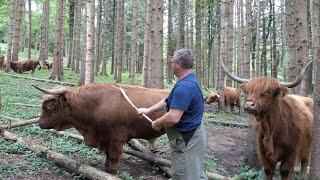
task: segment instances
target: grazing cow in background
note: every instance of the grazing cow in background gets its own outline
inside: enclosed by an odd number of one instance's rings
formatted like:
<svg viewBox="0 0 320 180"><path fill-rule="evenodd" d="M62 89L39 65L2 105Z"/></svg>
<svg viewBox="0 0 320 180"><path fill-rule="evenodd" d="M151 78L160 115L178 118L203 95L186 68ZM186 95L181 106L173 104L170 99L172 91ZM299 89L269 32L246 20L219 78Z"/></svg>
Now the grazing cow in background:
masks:
<svg viewBox="0 0 320 180"><path fill-rule="evenodd" d="M37 66L39 65L39 70L41 69L41 65L40 65L39 61L29 60L30 59L16 62L10 62L10 65L14 72L20 73L28 71L32 70L32 74L33 74Z"/></svg>
<svg viewBox="0 0 320 180"><path fill-rule="evenodd" d="M4 60L4 56L0 54L0 69L4 68L5 67Z"/></svg>
<svg viewBox="0 0 320 180"><path fill-rule="evenodd" d="M302 80L306 69L311 63L310 61L301 71L301 72L294 82L279 82L279 80L272 78L260 77L249 79L240 78L231 74L222 61L221 64L224 73L232 79L241 83L240 87L244 92L246 96L245 111L255 116L255 120L253 124L256 134L256 141L259 152L259 157L264 169L266 175L266 179L271 180L275 170L277 162L281 162L280 169L281 179L285 180L290 178L294 173L294 168L297 161L301 161L301 172L303 176L305 175L309 161L310 161L311 149L313 114L308 106L309 102L304 98L292 95L288 95L288 88L292 88L298 85Z"/></svg>
<svg viewBox="0 0 320 180"><path fill-rule="evenodd" d="M46 59L43 63L43 66L48 69L52 69L53 62L51 62L47 60Z"/></svg>
<svg viewBox="0 0 320 180"><path fill-rule="evenodd" d="M216 92L211 92L209 95L205 97L205 101L208 105L209 104L213 102L218 102L219 104L219 99L221 94L223 93L225 96L225 104L230 106L233 111L234 107L235 106L239 108L239 114L240 112L240 91L237 89L232 87L224 86L224 87L220 89Z"/></svg>
<svg viewBox="0 0 320 180"><path fill-rule="evenodd" d="M98 148L105 152L106 156L105 168L108 173L119 174L119 160L123 151L123 144L132 138L152 139L162 135L165 131L156 131L151 127L151 123L145 119L141 118L134 108L129 104L120 92L119 87L122 87L134 104L138 107L148 107L156 103L169 95L169 91L160 89L151 89L129 85L113 84L91 84L73 88L64 88L48 90L33 86L46 93L43 104L39 124L42 129L54 129L59 131L74 127L83 135L86 145ZM164 111L152 113L149 117L153 120L163 115Z"/></svg>

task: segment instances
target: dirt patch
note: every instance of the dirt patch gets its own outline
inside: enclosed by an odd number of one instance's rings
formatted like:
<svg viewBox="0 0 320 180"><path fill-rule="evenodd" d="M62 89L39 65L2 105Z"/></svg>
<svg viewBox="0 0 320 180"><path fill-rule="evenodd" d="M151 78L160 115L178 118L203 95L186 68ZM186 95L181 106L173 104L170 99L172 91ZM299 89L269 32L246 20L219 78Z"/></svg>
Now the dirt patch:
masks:
<svg viewBox="0 0 320 180"><path fill-rule="evenodd" d="M222 169L221 174L231 176L233 176L238 173L238 171L245 157L245 151L244 153L245 146L245 142L247 135L247 129L243 129L235 127L231 127L215 126L209 131L207 131L207 154L214 156L217 160L219 169Z"/></svg>

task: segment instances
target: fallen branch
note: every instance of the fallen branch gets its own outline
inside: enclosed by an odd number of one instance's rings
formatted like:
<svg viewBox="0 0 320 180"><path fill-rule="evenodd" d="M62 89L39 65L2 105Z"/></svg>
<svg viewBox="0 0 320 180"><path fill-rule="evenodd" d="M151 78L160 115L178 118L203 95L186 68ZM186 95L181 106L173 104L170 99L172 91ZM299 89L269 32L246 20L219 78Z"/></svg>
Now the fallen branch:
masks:
<svg viewBox="0 0 320 180"><path fill-rule="evenodd" d="M208 180L231 180L231 178L217 174L209 172L210 171L206 171L206 173Z"/></svg>
<svg viewBox="0 0 320 180"><path fill-rule="evenodd" d="M9 105L21 106L30 107L41 107L41 105L25 104L21 103L10 103Z"/></svg>
<svg viewBox="0 0 320 180"><path fill-rule="evenodd" d="M129 98L126 94L124 90L120 87L119 88L122 94L132 107L138 112L138 109ZM141 115L145 118L151 123L154 121L145 114L143 114Z"/></svg>
<svg viewBox="0 0 320 180"><path fill-rule="evenodd" d="M0 125L0 128L7 129L18 127L19 127L32 124L38 123L39 119L38 117L36 118L35 118L28 120L15 120L18 122L11 124L10 122L10 125Z"/></svg>
<svg viewBox="0 0 320 180"><path fill-rule="evenodd" d="M21 78L31 80L43 82L57 84L72 86L76 86L76 84L68 82L58 81L50 80L35 78L21 76L7 73L3 73L3 75L5 75L17 78Z"/></svg>
<svg viewBox="0 0 320 180"><path fill-rule="evenodd" d="M28 149L34 152L52 160L57 164L71 171L76 173L80 173L84 174L87 178L94 179L104 179L108 180L119 179L119 178L95 168L76 161L62 154L53 151L43 146L37 144L17 135L6 130L0 128L1 134L4 138L18 142L18 143L23 145Z"/></svg>
<svg viewBox="0 0 320 180"><path fill-rule="evenodd" d="M248 123L232 122L230 121L222 121L207 119L207 122L211 123L215 123L220 124L225 126L229 126L244 127L250 127L250 124Z"/></svg>
<svg viewBox="0 0 320 180"><path fill-rule="evenodd" d="M124 147L124 152L131 155L147 160L160 165L169 166L171 165L171 162L168 160L160 157L150 152L148 153L143 153ZM48 130L51 132L56 133L56 134L65 136L69 137L83 141L85 141L84 140L83 136L75 134L62 131Z"/></svg>

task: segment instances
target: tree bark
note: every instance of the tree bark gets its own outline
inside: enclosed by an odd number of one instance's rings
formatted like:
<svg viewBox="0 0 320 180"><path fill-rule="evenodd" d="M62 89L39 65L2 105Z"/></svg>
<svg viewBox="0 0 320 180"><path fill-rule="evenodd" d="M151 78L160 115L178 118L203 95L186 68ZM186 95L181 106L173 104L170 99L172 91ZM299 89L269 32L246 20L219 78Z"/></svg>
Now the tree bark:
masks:
<svg viewBox="0 0 320 180"><path fill-rule="evenodd" d="M94 65L93 63L94 61L94 34L93 36L94 30L94 16L95 0L88 0L87 3L87 12L88 14L87 19L86 23L87 22L86 26L87 32L86 37L87 35L86 42L86 59L85 78L85 84L89 84L89 83L93 82L92 69Z"/></svg>
<svg viewBox="0 0 320 180"><path fill-rule="evenodd" d="M172 57L174 52L173 45L172 33L173 31L172 13L172 0L168 0L168 24L167 31L168 29L167 36L167 58L166 71L167 79L168 83L172 83L173 77L174 76L173 73L172 67L170 61Z"/></svg>
<svg viewBox="0 0 320 180"><path fill-rule="evenodd" d="M48 59L48 43L49 21L49 16L50 4L49 0L45 0L43 4L43 15L41 24L42 30L41 28L40 46L40 50L39 54L38 61L41 61L44 66L44 61Z"/></svg>
<svg viewBox="0 0 320 180"><path fill-rule="evenodd" d="M153 88L158 88L162 89L164 87L163 78L163 0L159 0L157 1L152 3L152 8L151 12L153 15L151 19L150 34L150 60L148 72L148 87Z"/></svg>
<svg viewBox="0 0 320 180"><path fill-rule="evenodd" d="M179 29L178 38L179 36L178 45L178 49L183 48L185 48L185 1L187 0L179 0Z"/></svg>
<svg viewBox="0 0 320 180"><path fill-rule="evenodd" d="M64 80L63 69L63 44L62 46L63 40L63 30L65 6L65 0L58 0L57 3L57 13L56 30L56 34L54 50L53 70L51 75L50 79L55 80L62 81Z"/></svg>
<svg viewBox="0 0 320 180"><path fill-rule="evenodd" d="M195 48L196 70L196 75L199 82L201 86L202 74L202 57L201 55L202 51L201 42L202 44L201 30L202 12L202 7L201 2L200 0L196 0L195 5L195 15L196 15L195 19L196 33Z"/></svg>
<svg viewBox="0 0 320 180"><path fill-rule="evenodd" d="M29 16L29 23L28 21L29 25L29 30L28 45L28 59L31 59L31 55L32 41L32 15L31 4L31 0L28 0Z"/></svg>
<svg viewBox="0 0 320 180"><path fill-rule="evenodd" d="M117 44L117 49L116 68L116 83L121 83L122 81L122 69L124 57L124 25L125 27L124 20L124 0L119 0L117 4L118 4L117 11L117 31L118 35Z"/></svg>
<svg viewBox="0 0 320 180"><path fill-rule="evenodd" d="M131 55L130 61L131 59L130 77L130 84L134 85L135 83L135 73L137 58L137 28L138 30L137 23L137 2L136 0L132 0L132 22L131 29L132 33L131 38L131 51L130 55Z"/></svg>
<svg viewBox="0 0 320 180"><path fill-rule="evenodd" d="M143 58L142 73L142 77L141 86L148 87L148 80L149 82L148 75L150 73L148 73L150 57L151 56L150 53L150 33L152 14L152 9L151 11L153 1L151 0L147 0L146 11L146 20L144 32L144 48Z"/></svg>
<svg viewBox="0 0 320 180"><path fill-rule="evenodd" d="M14 14L15 18L14 29L13 36L12 53L11 61L18 61L19 57L20 43L20 36L21 32L22 18L25 7L25 0L19 0L17 6L17 12L18 13Z"/></svg>
<svg viewBox="0 0 320 180"><path fill-rule="evenodd" d="M312 36L314 52L313 57L314 61L313 64L315 75L314 92L313 90L314 96L314 108L313 117L314 115L313 124L313 138L312 140L313 146L311 158L310 168L309 179L320 179L320 163L319 165L320 159L320 20L319 16L320 12L320 0L313 0L312 7L312 32L313 36Z"/></svg>
<svg viewBox="0 0 320 180"><path fill-rule="evenodd" d="M11 0L10 3L9 16L10 16L8 25L7 36L7 53L6 51L7 58L7 62L5 72L9 72L10 68L11 69L10 65L12 52L13 32L13 30L15 18L14 18L16 6L16 0Z"/></svg>

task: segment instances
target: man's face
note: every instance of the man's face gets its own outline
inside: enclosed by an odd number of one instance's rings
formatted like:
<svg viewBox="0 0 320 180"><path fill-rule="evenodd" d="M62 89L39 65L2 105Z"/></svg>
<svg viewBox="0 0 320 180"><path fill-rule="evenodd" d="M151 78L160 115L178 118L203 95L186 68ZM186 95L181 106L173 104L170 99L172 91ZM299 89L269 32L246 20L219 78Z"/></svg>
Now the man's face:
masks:
<svg viewBox="0 0 320 180"><path fill-rule="evenodd" d="M181 62L176 60L173 58L172 57L170 61L174 75L177 75L178 72L181 67Z"/></svg>

